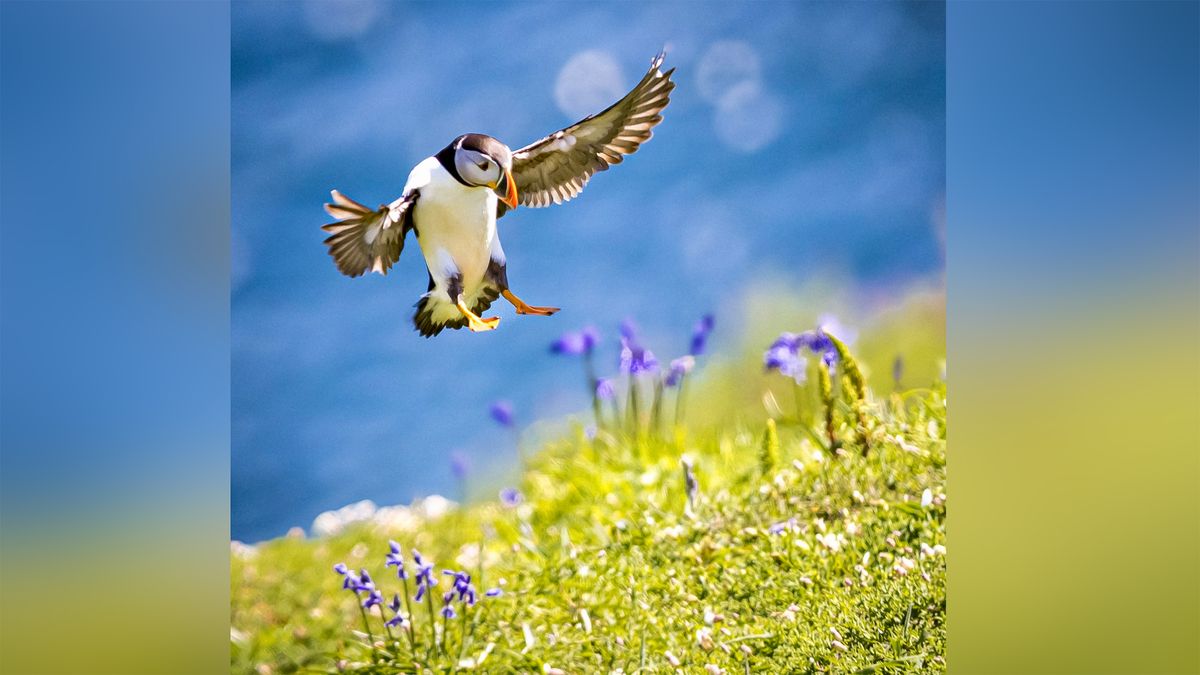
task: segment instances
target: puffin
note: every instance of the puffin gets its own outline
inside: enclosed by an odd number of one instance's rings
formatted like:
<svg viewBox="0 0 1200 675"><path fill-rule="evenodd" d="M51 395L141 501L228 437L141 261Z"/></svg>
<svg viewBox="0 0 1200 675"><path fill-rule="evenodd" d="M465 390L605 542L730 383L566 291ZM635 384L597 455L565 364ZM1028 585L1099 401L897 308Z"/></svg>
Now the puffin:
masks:
<svg viewBox="0 0 1200 675"><path fill-rule="evenodd" d="M408 232L413 231L429 273L428 291L417 301L413 322L420 335L431 338L447 328L481 332L495 330L500 318L481 316L501 295L520 315L551 316L559 308L526 304L508 286L507 260L498 235L496 220L520 206L539 208L561 204L579 195L593 175L619 163L650 139L673 90L672 70L661 71L665 53L659 52L638 84L611 107L514 151L498 139L477 132L462 135L412 168L399 198L374 210L333 189L324 210L337 220L322 227L330 235L323 241L339 272L354 278L370 272L386 275L400 257Z"/></svg>

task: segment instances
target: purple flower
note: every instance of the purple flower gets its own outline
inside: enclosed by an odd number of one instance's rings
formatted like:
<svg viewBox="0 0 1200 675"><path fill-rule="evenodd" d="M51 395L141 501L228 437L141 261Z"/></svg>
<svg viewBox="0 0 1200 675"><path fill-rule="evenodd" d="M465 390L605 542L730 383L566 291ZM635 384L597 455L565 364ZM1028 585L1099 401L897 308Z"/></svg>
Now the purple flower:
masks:
<svg viewBox="0 0 1200 675"><path fill-rule="evenodd" d="M400 545L394 541L389 541L389 546L390 550L385 559L385 567L396 566L397 570L398 578L402 579L406 579L407 577Z"/></svg>
<svg viewBox="0 0 1200 675"><path fill-rule="evenodd" d="M620 336L626 340L632 342L636 342L639 330L637 325L632 318L626 317L621 323L619 327Z"/></svg>
<svg viewBox="0 0 1200 675"><path fill-rule="evenodd" d="M371 590L368 596L363 603L363 608L369 609L374 606L382 604L383 601L382 596L377 590Z"/></svg>
<svg viewBox="0 0 1200 675"><path fill-rule="evenodd" d="M390 627L403 625L404 619L397 611L392 619L388 620L385 624L386 626Z"/></svg>
<svg viewBox="0 0 1200 675"><path fill-rule="evenodd" d="M657 372L659 365L658 361L651 350L641 348L632 340L622 336L621 344L622 344L620 367L621 371L633 375Z"/></svg>
<svg viewBox="0 0 1200 675"><path fill-rule="evenodd" d="M457 617L453 607L454 591L447 591L443 596L443 607L441 611L442 616L447 619L451 619Z"/></svg>
<svg viewBox="0 0 1200 675"><path fill-rule="evenodd" d="M500 425L506 427L512 427L514 423L513 410L512 403L502 400L494 402L490 407L489 411L492 418Z"/></svg>
<svg viewBox="0 0 1200 675"><path fill-rule="evenodd" d="M694 328L689 353L692 356L699 356L703 354L706 348L708 338L714 327L715 323L713 315L709 314L702 317Z"/></svg>
<svg viewBox="0 0 1200 675"><path fill-rule="evenodd" d="M524 499L523 495L518 489L509 487L501 490L499 494L499 497L502 504L508 507L514 507L520 504Z"/></svg>
<svg viewBox="0 0 1200 675"><path fill-rule="evenodd" d="M349 571L347 566L343 563L339 562L339 563L333 566L333 570L340 575L345 576Z"/></svg>
<svg viewBox="0 0 1200 675"><path fill-rule="evenodd" d="M691 372L695 364L695 358L691 355L687 355L671 361L664 383L669 387L673 387L679 384L682 380L684 376Z"/></svg>
<svg viewBox="0 0 1200 675"><path fill-rule="evenodd" d="M357 592L376 592L376 587L368 572L364 569L361 569L359 575L356 579L357 583L353 589Z"/></svg>
<svg viewBox="0 0 1200 675"><path fill-rule="evenodd" d="M853 344L857 338L858 330L842 324L835 315L827 313L818 318L819 331L831 334L838 338L847 345Z"/></svg>
<svg viewBox="0 0 1200 675"><path fill-rule="evenodd" d="M806 378L806 362L804 358L799 356L797 348L789 347L787 342L780 343L785 338L781 336L772 347L767 350L764 355L764 364L767 371L774 370L793 379L798 383L803 383Z"/></svg>
<svg viewBox="0 0 1200 675"><path fill-rule="evenodd" d="M401 606L401 602L398 594L394 594L392 600L388 603L388 607L394 612L399 612Z"/></svg>
<svg viewBox="0 0 1200 675"><path fill-rule="evenodd" d="M580 335L583 345L585 353L591 353L599 342L600 338L599 330L592 326L587 326L580 331Z"/></svg>
<svg viewBox="0 0 1200 675"><path fill-rule="evenodd" d="M499 588L493 588L486 591L485 594L486 597L498 597L502 595L503 591Z"/></svg>
<svg viewBox="0 0 1200 675"><path fill-rule="evenodd" d="M599 378L596 383L595 394L598 399L607 401L608 400L612 400L615 396L615 390L611 378Z"/></svg>
<svg viewBox="0 0 1200 675"><path fill-rule="evenodd" d="M594 424L588 424L584 429L585 436L589 440L595 440L598 433L598 427Z"/></svg>
<svg viewBox="0 0 1200 675"><path fill-rule="evenodd" d="M772 535L778 535L795 527L796 523L796 518L791 518L786 521L779 522L772 525L768 528L768 533Z"/></svg>
<svg viewBox="0 0 1200 675"><path fill-rule="evenodd" d="M593 327L589 326L577 332L569 331L562 334L559 339L552 343L550 348L552 353L575 356L590 354L598 343L599 337L598 331Z"/></svg>
<svg viewBox="0 0 1200 675"><path fill-rule="evenodd" d="M470 460L462 451L453 451L450 456L450 465L451 471L457 481L464 481L470 471Z"/></svg>
<svg viewBox="0 0 1200 675"><path fill-rule="evenodd" d="M424 597L425 593L437 585L437 580L433 575L434 564L430 563L426 564L418 551L413 549L413 558L417 568L415 576L417 587L415 599L418 603Z"/></svg>

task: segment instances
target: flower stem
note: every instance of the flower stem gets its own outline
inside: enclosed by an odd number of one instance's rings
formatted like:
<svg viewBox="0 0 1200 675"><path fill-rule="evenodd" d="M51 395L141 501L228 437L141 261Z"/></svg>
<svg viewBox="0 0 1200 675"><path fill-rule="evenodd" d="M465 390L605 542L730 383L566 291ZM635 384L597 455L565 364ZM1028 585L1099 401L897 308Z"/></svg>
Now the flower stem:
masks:
<svg viewBox="0 0 1200 675"><path fill-rule="evenodd" d="M414 634L415 632L413 623L414 615L411 609L411 605L408 578L403 578L404 596L404 600L405 608L408 614L408 619L409 625L407 631L410 644L410 651L413 662L417 658L416 654L415 639Z"/></svg>
<svg viewBox="0 0 1200 675"><path fill-rule="evenodd" d="M375 647L375 641L370 627L367 613L361 602L359 602L356 594L356 604L358 604L363 621L364 627L367 633L372 655L372 659L374 662L378 662L378 654Z"/></svg>

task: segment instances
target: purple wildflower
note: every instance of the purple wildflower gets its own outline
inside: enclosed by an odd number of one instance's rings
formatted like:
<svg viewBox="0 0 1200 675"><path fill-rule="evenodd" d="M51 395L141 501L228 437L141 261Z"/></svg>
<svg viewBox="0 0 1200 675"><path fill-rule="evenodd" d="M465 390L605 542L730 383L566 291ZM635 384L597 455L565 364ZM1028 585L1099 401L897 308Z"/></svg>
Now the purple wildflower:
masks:
<svg viewBox="0 0 1200 675"><path fill-rule="evenodd" d="M391 620L389 620L384 624L389 627L398 626L403 625L404 619L402 615L397 611Z"/></svg>
<svg viewBox="0 0 1200 675"><path fill-rule="evenodd" d="M686 375L691 372L695 365L695 359L691 354L672 360L671 362L664 382L667 387L673 387L679 384Z"/></svg>
<svg viewBox="0 0 1200 675"><path fill-rule="evenodd" d="M369 609L375 605L379 605L383 603L382 595L376 590L371 590L368 596L363 603L363 608Z"/></svg>
<svg viewBox="0 0 1200 675"><path fill-rule="evenodd" d="M775 370L786 376L790 377L798 383L803 383L806 378L806 360L798 354L798 348L789 345L796 344L786 340L785 337L791 334L784 334L764 353L764 365L767 371Z"/></svg>
<svg viewBox="0 0 1200 675"><path fill-rule="evenodd" d="M612 400L615 396L615 390L611 378L599 378L596 383L595 392L596 397L601 400Z"/></svg>
<svg viewBox="0 0 1200 675"><path fill-rule="evenodd" d="M827 313L818 318L819 332L831 334L838 338L845 344L850 345L854 343L858 334L857 330L841 323L835 315Z"/></svg>
<svg viewBox="0 0 1200 675"><path fill-rule="evenodd" d="M426 564L422 558L419 552L413 549L413 558L417 568L415 576L417 587L415 599L418 603L424 597L425 593L437 585L437 580L433 575L433 570L434 566L432 563Z"/></svg>
<svg viewBox="0 0 1200 675"><path fill-rule="evenodd" d="M345 576L349 571L347 566L343 563L340 562L333 566L333 570L340 575Z"/></svg>
<svg viewBox="0 0 1200 675"><path fill-rule="evenodd" d="M714 327L715 323L713 315L707 314L701 318L694 328L689 353L692 356L701 356L705 351L708 338Z"/></svg>
<svg viewBox="0 0 1200 675"><path fill-rule="evenodd" d="M644 349L628 338L622 337L621 343L622 345L620 365L621 371L632 375L657 372L659 363L651 350Z"/></svg>
<svg viewBox="0 0 1200 675"><path fill-rule="evenodd" d="M470 471L470 460L462 451L453 451L450 456L450 469L456 480L460 481L464 481Z"/></svg>
<svg viewBox="0 0 1200 675"><path fill-rule="evenodd" d="M796 524L796 518L791 518L786 521L779 522L772 525L768 528L768 533L772 535L779 535L794 528Z"/></svg>
<svg viewBox="0 0 1200 675"><path fill-rule="evenodd" d="M509 487L501 490L499 494L499 497L502 504L508 507L514 507L520 504L524 499L523 495L518 489Z"/></svg>
<svg viewBox="0 0 1200 675"><path fill-rule="evenodd" d="M394 541L389 541L389 546L390 550L385 559L385 567L396 566L397 570L398 578L402 579L406 579L407 575L404 564L404 560L400 545Z"/></svg>
<svg viewBox="0 0 1200 675"><path fill-rule="evenodd" d="M393 593L393 599L388 603L388 607L394 612L400 612L401 602L398 594Z"/></svg>
<svg viewBox="0 0 1200 675"><path fill-rule="evenodd" d="M620 336L626 340L632 342L636 342L639 330L637 325L632 318L626 317L621 323L619 327Z"/></svg>
<svg viewBox="0 0 1200 675"><path fill-rule="evenodd" d="M594 424L588 424L584 429L585 436L589 440L595 440L598 433L598 427Z"/></svg>
<svg viewBox="0 0 1200 675"><path fill-rule="evenodd" d="M569 331L562 334L559 339L552 343L550 349L551 353L573 356L590 354L594 349L599 339L598 331L593 327L589 326L579 331Z"/></svg>
<svg viewBox="0 0 1200 675"><path fill-rule="evenodd" d="M359 575L356 579L357 583L353 589L357 592L376 592L376 587L368 572L364 569L361 569Z"/></svg>
<svg viewBox="0 0 1200 675"><path fill-rule="evenodd" d="M485 591L485 596L492 598L501 596L504 592L499 588L493 588Z"/></svg>
<svg viewBox="0 0 1200 675"><path fill-rule="evenodd" d="M492 418L500 425L506 427L512 427L514 423L514 416L512 404L507 401L502 400L494 402L490 407L489 411Z"/></svg>

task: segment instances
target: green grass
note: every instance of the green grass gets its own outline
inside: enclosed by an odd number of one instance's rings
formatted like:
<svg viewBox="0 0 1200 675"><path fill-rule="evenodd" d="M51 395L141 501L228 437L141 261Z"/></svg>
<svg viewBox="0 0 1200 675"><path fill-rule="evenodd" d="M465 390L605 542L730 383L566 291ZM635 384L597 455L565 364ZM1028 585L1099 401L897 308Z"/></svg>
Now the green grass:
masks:
<svg viewBox="0 0 1200 675"><path fill-rule="evenodd" d="M435 519L392 528L367 523L324 539L283 538L258 545L251 554L232 556L232 664L235 672L450 672L462 657L461 669L482 672L832 672L928 672L945 670L945 395L941 382L901 392L876 386L865 404L857 408L844 378L835 378L837 452L829 452L816 383L798 389L780 375L763 375L760 345L748 347L744 358L698 372L688 384L688 425L655 430L607 429L590 441L577 421L526 459L520 483L526 503L507 509L494 500L473 503ZM369 650L357 604L330 568L336 561L368 569L388 598L400 583L382 565L389 538L447 567L472 571L480 590L500 585L505 595L480 602L470 615L447 622L444 654L428 650L430 622L423 607L415 610L418 645L415 667L407 639ZM680 457L688 455L700 487L692 508L688 502ZM864 368L890 363L891 354L878 347ZM377 640L383 632L378 613L370 624ZM920 503L927 489L933 503ZM881 334L897 328L878 324Z"/></svg>

